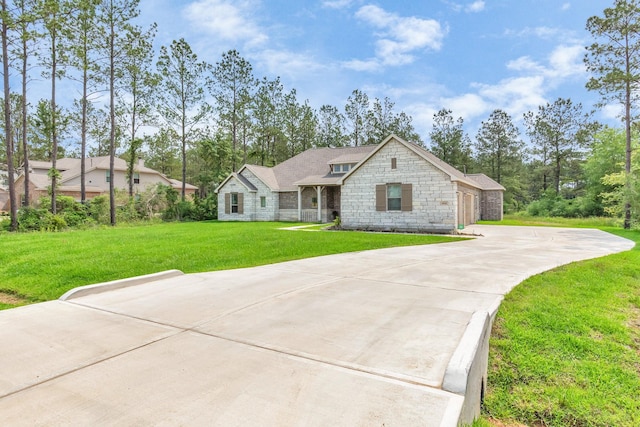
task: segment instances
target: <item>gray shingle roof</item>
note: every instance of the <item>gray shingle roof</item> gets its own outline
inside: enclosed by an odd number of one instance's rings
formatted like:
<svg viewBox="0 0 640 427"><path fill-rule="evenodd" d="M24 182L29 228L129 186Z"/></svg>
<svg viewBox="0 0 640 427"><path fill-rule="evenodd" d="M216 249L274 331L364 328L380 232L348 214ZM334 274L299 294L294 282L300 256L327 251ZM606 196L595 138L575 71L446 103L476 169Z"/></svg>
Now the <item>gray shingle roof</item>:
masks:
<svg viewBox="0 0 640 427"><path fill-rule="evenodd" d="M477 174L469 174L466 176L477 182L481 187L484 190L490 191L497 190L505 191L505 187L504 187L499 183L488 176L484 174L479 173Z"/></svg>
<svg viewBox="0 0 640 427"><path fill-rule="evenodd" d="M377 147L375 145L367 146L336 148L317 148L308 150L273 167L272 170L277 183L277 188L271 188L277 191L297 191L297 182L304 180L310 177L325 177L330 174L330 169L329 162L335 159L342 158L347 155L351 162L356 163L363 159Z"/></svg>
<svg viewBox="0 0 640 427"><path fill-rule="evenodd" d="M240 174L234 174L235 177L246 187L251 191L257 191L257 189L254 184L250 182L247 178Z"/></svg>
<svg viewBox="0 0 640 427"><path fill-rule="evenodd" d="M262 181L266 185L273 190L277 190L278 184L277 180L275 176L272 168L262 166L254 165L250 165L246 164L243 169L245 168L250 171ZM241 176L242 169L239 174Z"/></svg>
<svg viewBox="0 0 640 427"><path fill-rule="evenodd" d="M271 168L262 166L246 165L238 172L238 177L242 177L242 171L246 169L255 175L273 191L297 191L299 185L342 185L343 179L352 174L332 174L330 165L342 163L359 163L371 156L374 152L392 138L404 144L428 162L432 164L451 177L452 181L458 181L483 190L505 190L500 184L483 174L467 175L443 161L427 150L422 147L392 135L380 144L355 147L331 148L318 148L310 149L291 158ZM250 183L242 181L249 188Z"/></svg>

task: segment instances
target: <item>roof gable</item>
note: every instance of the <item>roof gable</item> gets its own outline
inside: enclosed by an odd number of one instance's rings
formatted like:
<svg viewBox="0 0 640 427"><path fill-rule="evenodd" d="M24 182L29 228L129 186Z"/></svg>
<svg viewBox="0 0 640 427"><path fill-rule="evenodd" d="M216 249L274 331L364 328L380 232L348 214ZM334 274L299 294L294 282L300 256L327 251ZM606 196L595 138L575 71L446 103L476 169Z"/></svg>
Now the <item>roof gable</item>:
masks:
<svg viewBox="0 0 640 427"><path fill-rule="evenodd" d="M217 194L230 180L234 178L249 191L254 193L257 189L247 178L243 176L239 173L233 172L213 191Z"/></svg>
<svg viewBox="0 0 640 427"><path fill-rule="evenodd" d="M410 143L397 136L392 134L382 142L360 162L346 174L341 178L340 185L346 180L357 170L392 140L397 142L404 146L422 158L427 162L450 177L451 181L461 182L467 185L480 189L484 189L480 182L470 178L462 172L440 159L425 149L413 143Z"/></svg>
<svg viewBox="0 0 640 427"><path fill-rule="evenodd" d="M245 169L249 171L273 191L278 191L278 183L274 173L273 168L255 165L250 165L244 165L237 174L242 175L242 173Z"/></svg>

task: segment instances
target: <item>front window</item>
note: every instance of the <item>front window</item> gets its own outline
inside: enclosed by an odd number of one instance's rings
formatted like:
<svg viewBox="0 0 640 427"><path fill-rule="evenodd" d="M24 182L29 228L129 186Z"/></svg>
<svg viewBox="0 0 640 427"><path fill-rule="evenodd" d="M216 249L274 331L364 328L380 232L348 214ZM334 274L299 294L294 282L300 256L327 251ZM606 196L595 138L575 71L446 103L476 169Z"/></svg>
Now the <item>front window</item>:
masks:
<svg viewBox="0 0 640 427"><path fill-rule="evenodd" d="M317 208L317 204L318 200L317 197L312 197L312 206L313 208Z"/></svg>
<svg viewBox="0 0 640 427"><path fill-rule="evenodd" d="M261 196L260 199L260 204L261 208L266 208L266 198L265 196Z"/></svg>
<svg viewBox="0 0 640 427"><path fill-rule="evenodd" d="M387 210L401 210L402 203L402 188L400 184L388 184L387 187Z"/></svg>
<svg viewBox="0 0 640 427"><path fill-rule="evenodd" d="M133 180L134 184L139 184L140 182L140 177L139 173L135 172L137 173L134 173L134 177L133 177L134 179Z"/></svg>
<svg viewBox="0 0 640 427"><path fill-rule="evenodd" d="M238 213L238 193L231 193L231 212L234 213Z"/></svg>
<svg viewBox="0 0 640 427"><path fill-rule="evenodd" d="M106 173L106 181L107 183L111 182L111 179L110 170L107 170Z"/></svg>

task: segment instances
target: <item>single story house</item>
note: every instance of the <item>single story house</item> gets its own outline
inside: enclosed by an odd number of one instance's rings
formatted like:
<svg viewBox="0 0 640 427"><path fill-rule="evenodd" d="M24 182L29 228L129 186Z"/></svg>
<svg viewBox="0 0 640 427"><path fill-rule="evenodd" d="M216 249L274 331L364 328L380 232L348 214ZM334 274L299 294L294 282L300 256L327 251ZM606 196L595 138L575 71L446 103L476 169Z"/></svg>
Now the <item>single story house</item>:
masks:
<svg viewBox="0 0 640 427"><path fill-rule="evenodd" d="M484 174L465 174L444 162L422 147L391 135L378 145L338 148L318 148L308 150L272 168L245 164L239 171L228 176L216 189L218 196L218 216L219 220L329 222L340 216L342 228L393 231L453 232L480 219L502 220L504 187Z"/></svg>
<svg viewBox="0 0 640 427"><path fill-rule="evenodd" d="M85 188L86 198L90 199L96 196L109 193L110 178L110 156L85 158ZM56 163L56 168L62 173L59 181L58 194L74 197L78 202L81 197L81 160L74 158L61 158ZM168 178L160 172L144 166L142 158L134 168L134 192L144 191L147 187L159 184L170 186L180 192L182 187L182 182ZM29 179L31 203L49 194L49 188L51 184L48 173L52 166L51 162L39 161L29 161L30 169ZM114 162L114 187L128 192L127 165L125 159L115 158ZM16 180L16 190L20 196L24 197L24 182L25 176L23 172ZM193 195L198 189L194 186L186 183L186 195Z"/></svg>

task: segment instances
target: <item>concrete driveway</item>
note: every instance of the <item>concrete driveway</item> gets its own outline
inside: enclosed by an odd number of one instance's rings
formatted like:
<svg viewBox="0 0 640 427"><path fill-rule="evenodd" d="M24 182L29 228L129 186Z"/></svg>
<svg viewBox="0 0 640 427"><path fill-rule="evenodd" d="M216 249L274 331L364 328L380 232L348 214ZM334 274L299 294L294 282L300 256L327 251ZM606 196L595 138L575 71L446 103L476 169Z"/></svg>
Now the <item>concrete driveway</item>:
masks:
<svg viewBox="0 0 640 427"><path fill-rule="evenodd" d="M321 257L246 269L184 275L176 271L82 288L67 293L62 299L0 312L0 418L4 425L32 425L345 426L454 426L477 415L484 385L491 320L505 293L529 276L577 260L592 258L630 249L634 243L597 230L520 227L470 226L465 231L482 236L468 241L416 247L395 248Z"/></svg>

